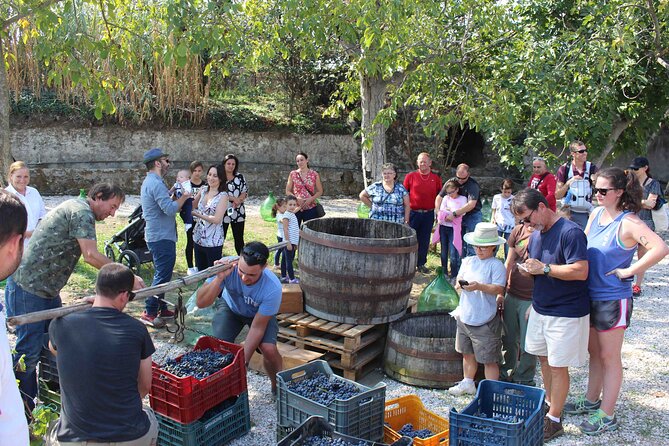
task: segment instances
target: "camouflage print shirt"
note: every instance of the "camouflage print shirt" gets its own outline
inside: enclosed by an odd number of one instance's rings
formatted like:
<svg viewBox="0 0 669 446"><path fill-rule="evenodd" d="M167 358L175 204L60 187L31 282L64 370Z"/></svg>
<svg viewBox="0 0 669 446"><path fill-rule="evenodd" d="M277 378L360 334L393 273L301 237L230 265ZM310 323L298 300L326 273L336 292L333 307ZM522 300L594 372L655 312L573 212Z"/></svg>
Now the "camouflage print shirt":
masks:
<svg viewBox="0 0 669 446"><path fill-rule="evenodd" d="M40 223L33 234L25 251L20 265L13 277L17 284L27 291L44 298L53 298L57 297L73 272L81 254L78 239L96 240L95 217L87 201L82 199L72 199L62 203L47 214Z"/></svg>

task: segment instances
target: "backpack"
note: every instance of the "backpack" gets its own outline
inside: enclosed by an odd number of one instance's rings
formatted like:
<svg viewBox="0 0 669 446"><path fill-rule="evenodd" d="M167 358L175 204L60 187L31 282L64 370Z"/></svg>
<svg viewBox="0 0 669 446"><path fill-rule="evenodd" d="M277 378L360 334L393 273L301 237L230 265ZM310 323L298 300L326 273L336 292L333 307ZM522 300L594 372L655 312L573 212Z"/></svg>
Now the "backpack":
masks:
<svg viewBox="0 0 669 446"><path fill-rule="evenodd" d="M592 190L590 177L592 165L590 161L586 161L586 165L583 175L583 179L572 182L566 195L563 204L570 207L573 212L590 212L593 207L591 202L592 196ZM567 176L567 179L571 179L574 175L573 168L573 164L569 162L569 168Z"/></svg>

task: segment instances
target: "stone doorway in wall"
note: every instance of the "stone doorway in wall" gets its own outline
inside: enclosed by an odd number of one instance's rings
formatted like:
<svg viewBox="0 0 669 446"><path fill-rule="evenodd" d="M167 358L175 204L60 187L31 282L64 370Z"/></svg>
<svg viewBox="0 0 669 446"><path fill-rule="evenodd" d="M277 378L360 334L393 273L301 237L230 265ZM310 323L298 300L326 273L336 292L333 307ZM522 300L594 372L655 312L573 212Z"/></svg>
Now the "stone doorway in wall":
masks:
<svg viewBox="0 0 669 446"><path fill-rule="evenodd" d="M451 171L454 172L458 164L463 163L468 164L471 168L484 167L486 162L484 154L485 142L483 135L465 125L463 129L456 127L451 127L445 140L442 145L442 160L441 172L447 172Z"/></svg>

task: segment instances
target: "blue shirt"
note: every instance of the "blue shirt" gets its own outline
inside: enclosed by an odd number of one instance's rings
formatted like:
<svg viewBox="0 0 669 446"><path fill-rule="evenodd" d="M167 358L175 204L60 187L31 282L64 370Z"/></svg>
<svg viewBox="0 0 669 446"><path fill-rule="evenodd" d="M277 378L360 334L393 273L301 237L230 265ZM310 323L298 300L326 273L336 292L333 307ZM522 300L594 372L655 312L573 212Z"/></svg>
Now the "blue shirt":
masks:
<svg viewBox="0 0 669 446"><path fill-rule="evenodd" d="M367 187L366 190L372 203L369 217L376 220L389 221L403 224L405 220L404 197L409 194L402 184L396 182L394 186L393 191L389 193L385 191L382 182L376 182Z"/></svg>
<svg viewBox="0 0 669 446"><path fill-rule="evenodd" d="M148 242L155 242L161 240L167 240L176 242L177 238L175 216L179 210L179 204L170 198L169 191L162 178L157 174L149 171L141 187L141 202L143 213L143 217L146 223L145 228L145 240Z"/></svg>
<svg viewBox="0 0 669 446"><path fill-rule="evenodd" d="M280 281L273 272L265 268L259 280L252 285L248 286L243 283L238 273L238 266L235 266L231 274L225 279L221 285L223 291L222 296L229 307L234 313L244 317L253 318L258 313L264 316L273 316L277 314L282 300L282 289Z"/></svg>
<svg viewBox="0 0 669 446"><path fill-rule="evenodd" d="M600 225L600 219L604 209L600 207L594 211L596 214L593 219L587 236L588 244L587 250L589 265L588 284L590 299L594 301L604 301L626 299L632 297L632 282L622 282L616 275L605 275L616 268L626 268L630 266L634 254L637 248L637 244L630 248L625 247L619 237L620 226L625 217L629 212L624 212L606 225Z"/></svg>
<svg viewBox="0 0 669 446"><path fill-rule="evenodd" d="M567 281L543 275L536 275L534 281L532 303L536 312L543 315L549 316L578 318L590 314L590 304L586 280L575 280ZM578 261L587 260L587 240L585 234L577 224L561 217L549 230L543 233L537 230L531 234L528 250L529 257L537 259L546 264L557 265L573 264Z"/></svg>

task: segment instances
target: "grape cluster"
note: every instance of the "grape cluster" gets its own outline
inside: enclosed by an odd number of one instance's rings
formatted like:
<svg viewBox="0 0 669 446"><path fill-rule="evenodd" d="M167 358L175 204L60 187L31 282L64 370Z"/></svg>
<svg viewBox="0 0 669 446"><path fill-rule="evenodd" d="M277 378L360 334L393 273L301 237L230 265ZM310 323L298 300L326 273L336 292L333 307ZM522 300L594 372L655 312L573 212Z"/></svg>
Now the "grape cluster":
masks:
<svg viewBox="0 0 669 446"><path fill-rule="evenodd" d="M400 435L413 438L419 438L423 439L428 438L435 435L431 430L425 428L423 429L414 429L413 423L406 423L398 432Z"/></svg>
<svg viewBox="0 0 669 446"><path fill-rule="evenodd" d="M185 377L192 376L198 379L203 379L226 367L233 362L235 356L231 353L223 353L209 349L197 350L186 353L179 358L167 360L161 369L178 377Z"/></svg>
<svg viewBox="0 0 669 446"><path fill-rule="evenodd" d="M356 443L352 443L343 439L339 438L333 438L321 436L312 436L307 438L303 443L302 441L302 446L366 446L368 442L362 441Z"/></svg>
<svg viewBox="0 0 669 446"><path fill-rule="evenodd" d="M323 405L328 407L335 399L346 400L360 393L360 390L355 386L336 377L327 375L320 372L316 372L310 377L302 380L290 382L287 387L292 392Z"/></svg>

